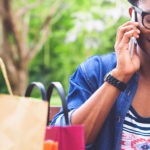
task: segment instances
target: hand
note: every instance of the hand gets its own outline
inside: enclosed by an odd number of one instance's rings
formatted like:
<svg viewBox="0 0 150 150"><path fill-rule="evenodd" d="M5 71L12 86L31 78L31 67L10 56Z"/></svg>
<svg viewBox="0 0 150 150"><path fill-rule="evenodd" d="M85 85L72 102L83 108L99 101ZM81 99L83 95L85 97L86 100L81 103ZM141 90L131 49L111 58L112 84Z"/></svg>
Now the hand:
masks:
<svg viewBox="0 0 150 150"><path fill-rule="evenodd" d="M136 44L134 47L133 55L132 57L130 56L129 47L129 42L131 37L139 38L140 30L138 29L138 25L140 25L136 22L131 22L131 21L126 23L121 26L120 27L117 32L116 42L115 44L115 48L117 59L117 65L114 72L118 78L119 79L120 77L120 80L127 82L136 71L139 70L140 66L140 60L138 55L137 54Z"/></svg>

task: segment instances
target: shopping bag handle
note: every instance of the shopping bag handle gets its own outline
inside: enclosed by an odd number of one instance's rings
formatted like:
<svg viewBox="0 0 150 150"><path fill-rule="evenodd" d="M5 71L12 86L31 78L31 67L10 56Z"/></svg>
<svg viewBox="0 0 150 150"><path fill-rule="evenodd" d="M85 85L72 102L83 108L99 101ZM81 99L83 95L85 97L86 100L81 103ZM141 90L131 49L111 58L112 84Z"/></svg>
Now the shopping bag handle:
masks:
<svg viewBox="0 0 150 150"><path fill-rule="evenodd" d="M10 82L9 82L7 74L5 65L1 57L0 59L0 65L4 79L9 93L11 95L13 95L12 88L11 90Z"/></svg>
<svg viewBox="0 0 150 150"><path fill-rule="evenodd" d="M34 88L36 87L40 90L42 98L44 101L48 101L47 100L46 90L44 86L41 82L31 82L28 86L25 92L25 97L30 97L31 94Z"/></svg>
<svg viewBox="0 0 150 150"><path fill-rule="evenodd" d="M51 82L48 88L47 93L47 97L50 104L50 102L52 94L54 88L56 88L57 91L61 99L62 106L65 119L66 125L69 125L68 112L66 100L65 96L65 92L63 87L61 83L59 82ZM50 106L49 108L49 112L50 112ZM49 118L49 114L48 115L48 120Z"/></svg>
<svg viewBox="0 0 150 150"><path fill-rule="evenodd" d="M41 82L31 82L28 86L25 92L25 97L30 97L31 94L34 88L36 87L40 90L42 98L42 100L47 101L48 101L45 87ZM47 122L47 126L49 122L49 121L48 119ZM46 115L49 116L49 113ZM49 106L48 109L49 111Z"/></svg>

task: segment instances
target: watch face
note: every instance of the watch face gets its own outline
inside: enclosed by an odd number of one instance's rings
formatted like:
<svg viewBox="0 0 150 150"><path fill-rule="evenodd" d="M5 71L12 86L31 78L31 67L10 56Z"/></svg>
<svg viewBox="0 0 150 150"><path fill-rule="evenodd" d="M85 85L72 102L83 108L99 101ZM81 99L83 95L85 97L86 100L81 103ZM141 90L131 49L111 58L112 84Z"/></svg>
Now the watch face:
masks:
<svg viewBox="0 0 150 150"><path fill-rule="evenodd" d="M104 81L106 81L107 77L111 74L110 73L109 71L104 77Z"/></svg>

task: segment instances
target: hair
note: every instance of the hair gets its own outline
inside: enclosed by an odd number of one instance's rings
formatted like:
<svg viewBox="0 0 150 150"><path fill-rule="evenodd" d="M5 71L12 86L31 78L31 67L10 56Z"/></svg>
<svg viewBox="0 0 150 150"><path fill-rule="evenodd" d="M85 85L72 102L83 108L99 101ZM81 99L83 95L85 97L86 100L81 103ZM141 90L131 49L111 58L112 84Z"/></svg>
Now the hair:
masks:
<svg viewBox="0 0 150 150"><path fill-rule="evenodd" d="M140 0L128 0L131 4L137 6L139 1Z"/></svg>

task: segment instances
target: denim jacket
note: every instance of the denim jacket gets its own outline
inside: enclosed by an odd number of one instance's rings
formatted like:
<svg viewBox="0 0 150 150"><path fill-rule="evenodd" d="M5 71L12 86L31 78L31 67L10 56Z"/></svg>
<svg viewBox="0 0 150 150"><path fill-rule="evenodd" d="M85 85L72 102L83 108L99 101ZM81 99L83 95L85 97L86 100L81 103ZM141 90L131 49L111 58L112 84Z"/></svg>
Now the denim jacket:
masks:
<svg viewBox="0 0 150 150"><path fill-rule="evenodd" d="M71 77L70 80L70 86L67 100L69 112L69 117L71 117L72 112L83 104L104 82L104 76L116 66L116 57L115 53L109 53L109 54L98 56L100 55L93 56L89 58L81 64ZM135 74L128 83L125 91L120 93L120 94L116 100L116 101L104 124L102 129L98 135L95 141L91 145L87 146L86 150L120 150L121 148L121 144L122 132L123 124L126 114L128 111L131 104L137 88L137 86L138 76L136 72ZM54 118L51 124L54 125L65 125L64 119L62 111L60 111ZM94 107L93 110L91 111L94 111Z"/></svg>

